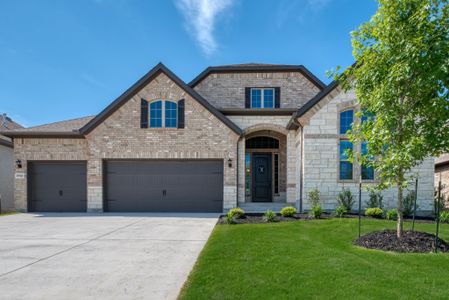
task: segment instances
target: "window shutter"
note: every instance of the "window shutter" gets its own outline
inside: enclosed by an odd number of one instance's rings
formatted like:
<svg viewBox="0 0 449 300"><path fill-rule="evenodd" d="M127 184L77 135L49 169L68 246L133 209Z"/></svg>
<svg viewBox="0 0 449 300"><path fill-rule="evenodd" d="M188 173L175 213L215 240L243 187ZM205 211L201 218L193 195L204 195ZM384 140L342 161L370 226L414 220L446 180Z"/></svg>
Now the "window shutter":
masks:
<svg viewBox="0 0 449 300"><path fill-rule="evenodd" d="M178 101L178 128L184 128L185 126L185 101L186 100L182 99Z"/></svg>
<svg viewBox="0 0 449 300"><path fill-rule="evenodd" d="M249 108L251 107L251 103L250 103L251 101L250 96L251 88L247 87L245 89L245 108Z"/></svg>
<svg viewBox="0 0 449 300"><path fill-rule="evenodd" d="M274 88L275 90L275 108L280 108L280 87L276 87Z"/></svg>
<svg viewBox="0 0 449 300"><path fill-rule="evenodd" d="M148 128L148 103L146 100L142 99L141 100L141 128Z"/></svg>

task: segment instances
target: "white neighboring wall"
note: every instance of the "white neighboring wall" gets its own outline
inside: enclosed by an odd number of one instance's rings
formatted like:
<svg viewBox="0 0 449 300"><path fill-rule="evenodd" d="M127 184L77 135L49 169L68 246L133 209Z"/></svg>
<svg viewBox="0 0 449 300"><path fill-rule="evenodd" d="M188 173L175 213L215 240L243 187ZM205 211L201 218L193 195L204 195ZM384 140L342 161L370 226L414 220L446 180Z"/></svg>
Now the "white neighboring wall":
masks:
<svg viewBox="0 0 449 300"><path fill-rule="evenodd" d="M14 189L14 171L13 148L2 145L0 145L0 188L1 210L4 211L10 211L14 210L14 195L13 197Z"/></svg>
<svg viewBox="0 0 449 300"><path fill-rule="evenodd" d="M322 201L323 209L330 210L334 210L338 205L336 199L339 192L344 188L348 188L353 192L355 202L354 209L357 209L358 193L358 174L357 167L354 168L354 180L350 181L340 181L338 177L339 153L339 112L343 109L356 105L355 94L351 92L347 93L337 90L327 96L318 103L307 115L303 117L304 127L304 155L303 200L303 208L306 210L310 209L310 204L307 196L308 192L315 188L319 189ZM418 199L419 211L424 214L430 213L433 208L434 184L434 158L429 158L424 160L421 165L413 170L413 174L417 172L419 176ZM396 189L390 189L383 192L384 200L384 206L389 209L396 207L397 195ZM368 199L368 191L362 192L362 204L365 208L365 203ZM408 187L414 190L414 182ZM369 186L371 183L365 183L364 186Z"/></svg>

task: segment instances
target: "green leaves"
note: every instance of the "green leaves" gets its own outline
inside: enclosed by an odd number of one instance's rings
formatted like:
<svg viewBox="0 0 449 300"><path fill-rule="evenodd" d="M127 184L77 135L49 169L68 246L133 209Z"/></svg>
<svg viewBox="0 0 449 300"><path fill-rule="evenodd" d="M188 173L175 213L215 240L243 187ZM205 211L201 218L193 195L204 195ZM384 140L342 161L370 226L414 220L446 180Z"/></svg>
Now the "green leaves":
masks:
<svg viewBox="0 0 449 300"><path fill-rule="evenodd" d="M377 116L363 124L355 124L349 136L353 143L367 142L367 153L358 155L361 162L373 165L381 186L385 188L392 186L405 186L410 178L404 175L426 157L436 155L449 150L449 92L449 9L448 0L379 0L379 9L369 22L364 23L356 30L351 33L352 37L353 53L357 63L336 77L345 89L354 89L361 108Z"/></svg>

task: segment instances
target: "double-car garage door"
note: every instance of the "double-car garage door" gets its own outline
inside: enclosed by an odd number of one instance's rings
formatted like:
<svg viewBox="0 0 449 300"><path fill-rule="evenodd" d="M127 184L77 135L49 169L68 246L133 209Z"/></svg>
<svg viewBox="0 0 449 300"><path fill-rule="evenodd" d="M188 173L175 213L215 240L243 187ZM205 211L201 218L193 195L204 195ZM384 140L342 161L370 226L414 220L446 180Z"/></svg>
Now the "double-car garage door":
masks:
<svg viewBox="0 0 449 300"><path fill-rule="evenodd" d="M104 162L103 170L104 188L104 211L115 212L221 212L223 208L223 162L218 160L110 160ZM86 163L72 162L51 163L39 162L34 162L29 164L29 210L34 212L57 211L71 212L86 211L87 186L86 169Z"/></svg>

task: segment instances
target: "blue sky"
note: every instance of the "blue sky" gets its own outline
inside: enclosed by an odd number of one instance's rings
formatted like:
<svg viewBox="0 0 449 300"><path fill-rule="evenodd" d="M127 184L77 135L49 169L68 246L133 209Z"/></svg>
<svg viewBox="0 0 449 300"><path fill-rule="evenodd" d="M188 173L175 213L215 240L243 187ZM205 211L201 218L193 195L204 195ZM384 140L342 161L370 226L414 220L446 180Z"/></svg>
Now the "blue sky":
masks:
<svg viewBox="0 0 449 300"><path fill-rule="evenodd" d="M375 0L161 0L157 1L139 0L50 0L8 1L0 1L0 112L4 112L27 127L62 120L96 114L129 87L157 63L162 62L184 80L188 82L209 65L216 65L253 62L289 64L303 64L327 84L331 81L325 76L325 71L340 65L344 67L353 63L349 33L373 15L377 7Z"/></svg>

